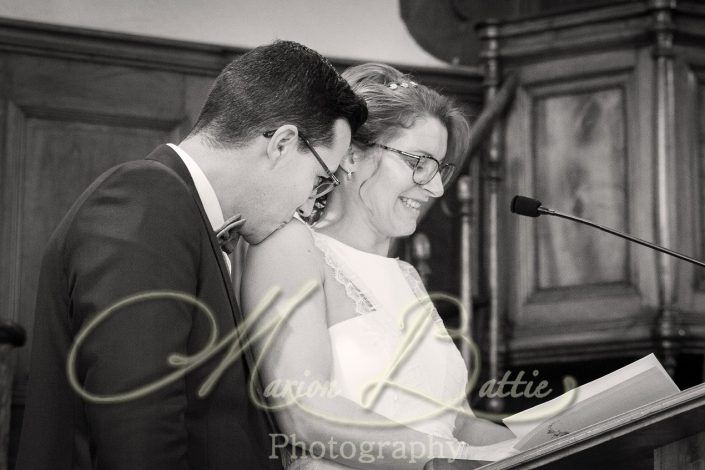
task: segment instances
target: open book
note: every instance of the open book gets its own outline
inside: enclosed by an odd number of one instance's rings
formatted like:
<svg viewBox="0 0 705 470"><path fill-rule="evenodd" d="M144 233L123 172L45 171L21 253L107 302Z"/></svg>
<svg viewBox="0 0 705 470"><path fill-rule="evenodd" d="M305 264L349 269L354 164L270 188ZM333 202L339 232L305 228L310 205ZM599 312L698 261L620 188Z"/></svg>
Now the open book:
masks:
<svg viewBox="0 0 705 470"><path fill-rule="evenodd" d="M504 423L518 438L513 448L523 451L578 430L658 400L678 393L679 389L654 355L652 354L600 378L569 391L556 398L504 419Z"/></svg>

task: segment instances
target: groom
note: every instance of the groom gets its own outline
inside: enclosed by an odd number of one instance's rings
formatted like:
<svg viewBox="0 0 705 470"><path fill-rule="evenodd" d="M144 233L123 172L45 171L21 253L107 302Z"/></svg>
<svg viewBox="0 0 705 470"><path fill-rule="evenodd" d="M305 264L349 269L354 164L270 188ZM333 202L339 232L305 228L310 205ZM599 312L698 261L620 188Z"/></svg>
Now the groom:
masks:
<svg viewBox="0 0 705 470"><path fill-rule="evenodd" d="M120 402L97 403L76 393L77 388L98 396L119 395L142 388L177 370L167 362L174 355L194 356L207 344L213 329L207 317L192 304L161 293L150 300L134 301L116 310L85 337L72 364L76 379L72 386L67 377L67 358L79 331L94 323L97 315L122 300L140 294L168 291L198 299L213 312L220 339L236 329L241 314L233 297L229 261L222 251L214 232L237 213L246 221L237 228L246 241L257 244L290 219L297 209L305 216L311 209L316 188L330 176L349 147L352 133L366 118L366 107L323 57L300 44L280 41L252 50L230 63L216 80L192 133L178 145L160 145L144 160L125 163L104 173L80 196L51 237L42 264L37 300L29 388L17 465L17 470L186 470L281 469L278 460L272 460L266 415L251 403L248 393L248 363L242 356L228 367L207 396L198 397L198 390L222 360L223 352L184 376L148 394Z"/></svg>

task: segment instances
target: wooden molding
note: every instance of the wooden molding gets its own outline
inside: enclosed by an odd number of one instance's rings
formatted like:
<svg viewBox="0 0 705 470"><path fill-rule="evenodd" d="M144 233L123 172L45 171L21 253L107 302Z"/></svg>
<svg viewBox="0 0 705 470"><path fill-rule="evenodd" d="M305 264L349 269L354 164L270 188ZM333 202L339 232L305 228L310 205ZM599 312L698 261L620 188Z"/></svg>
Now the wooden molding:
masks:
<svg viewBox="0 0 705 470"><path fill-rule="evenodd" d="M246 50L229 47L200 44L171 40L143 37L132 35L7 19L0 19L0 50L25 54L44 55L102 63L118 64L205 75L216 75L228 61Z"/></svg>
<svg viewBox="0 0 705 470"><path fill-rule="evenodd" d="M544 15L539 18L532 18L505 22L500 25L501 48L500 55L504 61L512 64L533 60L536 56L550 54L558 56L580 52L603 51L612 48L623 48L625 44L644 45L655 43L652 17L654 9L665 8L671 10L676 44L686 44L701 45L705 39L705 7L699 2L685 0L665 7L655 7L647 0L617 2L613 5L577 11Z"/></svg>
<svg viewBox="0 0 705 470"><path fill-rule="evenodd" d="M215 77L229 61L249 50L231 46L206 44L63 26L10 19L0 18L0 51L4 51L88 61L92 63L105 63L131 66ZM404 71L416 75L426 83L445 92L461 96L473 102L481 102L481 90L482 72L480 68L467 66L449 68L413 66L398 64L390 64ZM348 59L332 58L331 62L340 70L360 62Z"/></svg>
<svg viewBox="0 0 705 470"><path fill-rule="evenodd" d="M183 124L181 120L157 119L143 117L114 114L75 109L44 107L27 105L20 107L27 118L39 118L44 120L59 121L68 121L79 122L118 127L151 129L171 131Z"/></svg>

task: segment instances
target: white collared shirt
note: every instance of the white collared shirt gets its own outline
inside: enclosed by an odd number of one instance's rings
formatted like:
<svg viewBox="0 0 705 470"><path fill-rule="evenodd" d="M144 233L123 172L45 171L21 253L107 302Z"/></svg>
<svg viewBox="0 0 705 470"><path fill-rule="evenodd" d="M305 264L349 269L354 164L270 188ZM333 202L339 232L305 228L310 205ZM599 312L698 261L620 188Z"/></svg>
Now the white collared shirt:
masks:
<svg viewBox="0 0 705 470"><path fill-rule="evenodd" d="M216 194L212 186L206 176L198 165L185 151L175 144L168 143L167 145L173 149L179 156L187 168L195 185L196 189L212 228L214 231L220 228L224 223L224 216ZM225 252L222 252L228 269L229 274L232 270L231 261Z"/></svg>

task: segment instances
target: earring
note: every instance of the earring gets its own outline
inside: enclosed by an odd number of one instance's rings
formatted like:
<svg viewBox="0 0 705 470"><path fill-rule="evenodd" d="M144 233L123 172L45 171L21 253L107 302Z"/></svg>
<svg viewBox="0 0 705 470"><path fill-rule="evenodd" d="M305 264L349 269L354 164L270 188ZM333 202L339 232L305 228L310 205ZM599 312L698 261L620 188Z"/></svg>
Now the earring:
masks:
<svg viewBox="0 0 705 470"><path fill-rule="evenodd" d="M345 179L346 181L350 181L354 172L353 173L352 169L348 169L341 166L340 168L345 172Z"/></svg>

